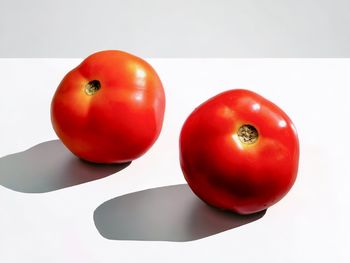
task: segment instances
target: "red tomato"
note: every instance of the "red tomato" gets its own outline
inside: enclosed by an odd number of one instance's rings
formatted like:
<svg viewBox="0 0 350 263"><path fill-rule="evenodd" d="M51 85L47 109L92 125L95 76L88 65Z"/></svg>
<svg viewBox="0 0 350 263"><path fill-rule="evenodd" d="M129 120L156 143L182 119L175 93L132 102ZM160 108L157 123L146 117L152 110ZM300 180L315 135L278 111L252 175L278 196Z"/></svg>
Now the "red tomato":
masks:
<svg viewBox="0 0 350 263"><path fill-rule="evenodd" d="M207 203L220 208L233 211L242 214L249 214L263 210L279 201L291 188L296 178L298 168L299 152L299 143L295 127L289 117L276 105L257 94L247 90L231 90L222 93L206 101L193 111L184 124L180 136L180 163L186 180L195 194Z"/></svg>
<svg viewBox="0 0 350 263"><path fill-rule="evenodd" d="M162 127L165 105L165 96L161 81L153 68L142 59L124 52L111 50L96 53L89 56L79 65L68 73L59 85L51 103L51 118L54 130L65 145L77 156L87 161L99 163L118 163L130 161L144 154L152 145L158 137Z"/></svg>

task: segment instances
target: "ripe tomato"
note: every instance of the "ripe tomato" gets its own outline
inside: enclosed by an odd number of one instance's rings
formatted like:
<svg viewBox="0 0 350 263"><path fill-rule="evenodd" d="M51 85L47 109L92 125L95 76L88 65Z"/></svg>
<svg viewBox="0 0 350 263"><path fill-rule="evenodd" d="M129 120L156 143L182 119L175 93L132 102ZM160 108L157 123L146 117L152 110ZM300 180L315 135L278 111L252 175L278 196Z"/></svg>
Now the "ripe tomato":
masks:
<svg viewBox="0 0 350 263"><path fill-rule="evenodd" d="M148 150L156 140L161 130L162 126L165 107L165 96L161 81L153 68L142 59L124 52L111 50L96 53L89 56L79 65L68 73L59 85L52 101L51 108L51 118L54 130L65 145L77 156L87 161L99 163L118 163L130 161L140 156Z"/></svg>
<svg viewBox="0 0 350 263"><path fill-rule="evenodd" d="M231 90L222 93L208 100L195 109L183 125L180 137L180 163L186 180L195 194L207 203L220 208L230 210L242 214L249 214L263 210L279 201L291 188L296 178L298 168L299 152L299 143L295 128L289 117L276 105L257 94L247 90Z"/></svg>

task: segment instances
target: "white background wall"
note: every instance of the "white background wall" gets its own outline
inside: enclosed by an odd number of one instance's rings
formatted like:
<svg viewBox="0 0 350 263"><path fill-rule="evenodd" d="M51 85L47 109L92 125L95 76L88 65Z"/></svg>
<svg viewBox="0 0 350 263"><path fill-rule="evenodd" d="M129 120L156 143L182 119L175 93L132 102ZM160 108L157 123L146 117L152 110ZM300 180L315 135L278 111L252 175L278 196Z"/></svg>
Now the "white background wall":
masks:
<svg viewBox="0 0 350 263"><path fill-rule="evenodd" d="M103 49L122 49L144 57L350 57L350 1L346 0L219 0L150 0L146 1L128 0L76 0L72 1L64 0L57 1L37 0L0 0L0 57L86 57L89 53Z"/></svg>

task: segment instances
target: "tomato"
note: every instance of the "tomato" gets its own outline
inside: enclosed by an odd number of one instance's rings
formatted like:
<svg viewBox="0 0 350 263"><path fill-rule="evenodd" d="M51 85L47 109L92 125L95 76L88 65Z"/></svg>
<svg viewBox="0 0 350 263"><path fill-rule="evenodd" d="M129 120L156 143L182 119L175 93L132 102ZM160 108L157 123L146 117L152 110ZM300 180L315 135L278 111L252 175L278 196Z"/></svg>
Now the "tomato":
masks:
<svg viewBox="0 0 350 263"><path fill-rule="evenodd" d="M157 139L161 131L165 107L165 95L161 81L156 72L147 62L136 56L121 51L109 50L95 53L86 58L79 66L68 72L59 85L51 103L51 118L53 127L58 136L69 150L82 159L97 163L119 163L131 161L145 153Z"/></svg>
<svg viewBox="0 0 350 263"><path fill-rule="evenodd" d="M279 107L256 93L246 90L231 90L222 93L210 99L202 104L192 112L183 125L180 136L180 164L186 180L194 193L204 201L213 206L243 214L249 214L264 210L279 201L289 191L296 179L298 167L299 153L299 144L296 130L291 120Z"/></svg>

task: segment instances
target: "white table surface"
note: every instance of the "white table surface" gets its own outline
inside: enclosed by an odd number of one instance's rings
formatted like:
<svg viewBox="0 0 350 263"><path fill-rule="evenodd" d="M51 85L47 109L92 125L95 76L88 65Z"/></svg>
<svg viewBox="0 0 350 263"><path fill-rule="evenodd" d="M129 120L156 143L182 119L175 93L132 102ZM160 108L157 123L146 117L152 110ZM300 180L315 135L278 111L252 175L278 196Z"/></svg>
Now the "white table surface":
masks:
<svg viewBox="0 0 350 263"><path fill-rule="evenodd" d="M58 84L66 72L78 64L81 59L0 59L0 262L188 262L270 262L350 262L350 190L350 145L348 137L350 133L350 59L148 59L161 76L166 92L167 102L164 126L160 137L150 151L124 169L114 174L116 167L95 167L79 162L59 143L51 125L49 111L51 98ZM252 218L234 217L211 210L195 198L184 185L175 187L155 188L185 183L178 162L178 137L181 126L187 115L200 103L219 92L234 88L246 88L257 92L274 102L287 112L294 122L299 133L301 146L299 173L296 183L287 196L263 215ZM110 229L110 239L103 237L103 232Z"/></svg>

